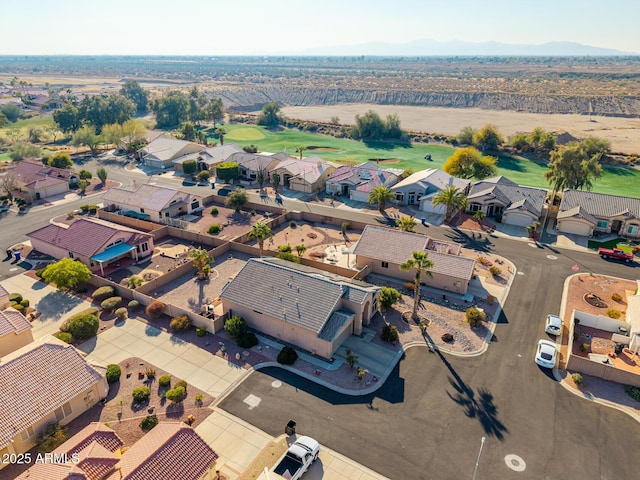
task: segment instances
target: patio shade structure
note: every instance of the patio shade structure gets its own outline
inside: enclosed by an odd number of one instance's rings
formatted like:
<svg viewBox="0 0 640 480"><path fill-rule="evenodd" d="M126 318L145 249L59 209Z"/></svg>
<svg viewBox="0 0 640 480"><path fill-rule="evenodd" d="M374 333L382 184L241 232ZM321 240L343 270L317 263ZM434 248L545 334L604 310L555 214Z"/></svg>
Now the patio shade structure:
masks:
<svg viewBox="0 0 640 480"><path fill-rule="evenodd" d="M132 210L125 211L122 215L134 218L143 220L147 220L150 216L149 214L137 212Z"/></svg>
<svg viewBox="0 0 640 480"><path fill-rule="evenodd" d="M128 253L136 250L136 246L130 245L126 243L121 243L116 245L109 247L102 252L92 257L91 256L91 260L99 263L100 265L101 274L104 275L103 264L119 258ZM136 251L135 257L136 261L139 259Z"/></svg>

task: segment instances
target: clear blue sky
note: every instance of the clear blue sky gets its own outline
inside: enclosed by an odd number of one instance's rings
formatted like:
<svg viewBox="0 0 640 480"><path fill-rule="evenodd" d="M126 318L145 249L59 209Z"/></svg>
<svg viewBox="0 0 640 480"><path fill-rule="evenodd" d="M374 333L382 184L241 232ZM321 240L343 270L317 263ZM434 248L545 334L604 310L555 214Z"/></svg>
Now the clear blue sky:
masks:
<svg viewBox="0 0 640 480"><path fill-rule="evenodd" d="M515 44L539 44L551 41L572 41L594 46L640 53L640 35L637 24L640 13L640 0L389 0L180 0L0 0L0 54L99 54L206 55L276 54L302 50L307 48L357 44L373 41L403 43L419 39L476 41L494 41Z"/></svg>

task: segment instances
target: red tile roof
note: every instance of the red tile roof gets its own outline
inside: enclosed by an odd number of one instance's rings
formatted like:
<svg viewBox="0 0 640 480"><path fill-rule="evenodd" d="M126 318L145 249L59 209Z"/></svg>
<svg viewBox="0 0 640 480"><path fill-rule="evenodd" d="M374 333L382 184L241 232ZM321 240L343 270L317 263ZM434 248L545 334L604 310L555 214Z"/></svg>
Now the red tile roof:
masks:
<svg viewBox="0 0 640 480"><path fill-rule="evenodd" d="M22 313L12 308L8 308L0 312L0 337L12 333L19 334L27 330L32 328L31 323L26 319Z"/></svg>
<svg viewBox="0 0 640 480"><path fill-rule="evenodd" d="M0 298L7 296L10 294L9 291L5 290L7 289L3 287L1 283L0 286Z"/></svg>
<svg viewBox="0 0 640 480"><path fill-rule="evenodd" d="M33 463L29 469L24 472L14 480L89 480L88 476L80 470L77 466L70 464L38 463Z"/></svg>
<svg viewBox="0 0 640 480"><path fill-rule="evenodd" d="M93 442L79 453L79 461L76 465L88 476L90 480L99 480L103 478L108 474L113 471L113 469L120 460L115 454L105 448L97 442Z"/></svg>
<svg viewBox="0 0 640 480"><path fill-rule="evenodd" d="M115 452L124 446L124 442L120 438L112 429L99 422L93 422L81 430L53 451L56 453L67 453L70 455L77 453L83 450L89 445L96 442L110 452Z"/></svg>

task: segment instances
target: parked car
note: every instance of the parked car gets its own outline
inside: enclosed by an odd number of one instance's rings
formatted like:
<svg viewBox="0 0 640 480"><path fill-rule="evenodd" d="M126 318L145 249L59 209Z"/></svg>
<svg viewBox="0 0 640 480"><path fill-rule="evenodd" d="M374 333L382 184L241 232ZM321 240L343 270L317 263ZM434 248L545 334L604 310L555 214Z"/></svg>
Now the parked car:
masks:
<svg viewBox="0 0 640 480"><path fill-rule="evenodd" d="M624 252L622 249L617 248L609 249L600 247L598 250L598 254L604 259L610 258L613 259L622 260L626 262L631 262L633 259L633 254Z"/></svg>
<svg viewBox="0 0 640 480"><path fill-rule="evenodd" d="M317 459L320 448L319 442L307 436L301 436L293 443L279 460L273 468L272 471L285 478L293 480L297 480L301 478L303 474L307 471L313 462Z"/></svg>
<svg viewBox="0 0 640 480"><path fill-rule="evenodd" d="M556 315L550 314L546 316L545 332L552 335L559 335L561 331L562 327L562 322L561 318Z"/></svg>
<svg viewBox="0 0 640 480"><path fill-rule="evenodd" d="M540 366L546 368L554 368L556 363L557 350L556 345L554 342L544 339L540 339L538 342L535 358L535 362Z"/></svg>

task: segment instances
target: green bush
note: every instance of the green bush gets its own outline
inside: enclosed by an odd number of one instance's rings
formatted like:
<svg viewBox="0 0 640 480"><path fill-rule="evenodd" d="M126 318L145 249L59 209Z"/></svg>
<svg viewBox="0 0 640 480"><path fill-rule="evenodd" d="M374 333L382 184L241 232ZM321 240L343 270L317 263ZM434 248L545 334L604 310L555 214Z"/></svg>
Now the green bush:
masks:
<svg viewBox="0 0 640 480"><path fill-rule="evenodd" d="M179 380L175 383L174 388L181 387L185 390L186 393L187 389L187 382L184 380Z"/></svg>
<svg viewBox="0 0 640 480"><path fill-rule="evenodd" d="M88 313L84 314L80 313L75 315L63 323L61 330L68 332L75 338L80 340L89 338L94 336L97 334L99 327L99 321L97 315Z"/></svg>
<svg viewBox="0 0 640 480"><path fill-rule="evenodd" d="M133 400L138 403L148 400L151 394L150 388L146 386L139 386L134 389L132 393Z"/></svg>
<svg viewBox="0 0 640 480"><path fill-rule="evenodd" d="M186 395L186 393L185 389L181 386L175 386L174 388L167 391L166 394L166 398L171 401L175 403L178 403L183 401Z"/></svg>
<svg viewBox="0 0 640 480"><path fill-rule="evenodd" d="M607 310L607 316L614 319L618 319L621 317L621 313L619 310L610 308L610 309Z"/></svg>
<svg viewBox="0 0 640 480"><path fill-rule="evenodd" d="M574 382L577 386L581 386L585 383L584 382L582 375L579 373L573 373L571 376Z"/></svg>
<svg viewBox="0 0 640 480"><path fill-rule="evenodd" d="M92 293L91 298L96 302L102 302L107 299L115 296L115 289L111 286L103 286L98 288Z"/></svg>
<svg viewBox="0 0 640 480"><path fill-rule="evenodd" d="M24 315L25 311L25 308L20 304L13 304L10 306L19 312Z"/></svg>
<svg viewBox="0 0 640 480"><path fill-rule="evenodd" d="M293 221L290 221L289 226L292 230L293 229L297 228L297 224L296 222L292 220Z"/></svg>
<svg viewBox="0 0 640 480"><path fill-rule="evenodd" d="M213 216L217 216L219 213L219 211L217 207L213 207L210 211L210 214Z"/></svg>
<svg viewBox="0 0 640 480"><path fill-rule="evenodd" d="M386 324L383 328L381 334L381 338L382 340L390 343L398 340L399 336L397 328L394 325Z"/></svg>
<svg viewBox="0 0 640 480"><path fill-rule="evenodd" d="M197 181L202 183L207 182L210 178L210 172L207 170L201 170L196 177Z"/></svg>
<svg viewBox="0 0 640 480"><path fill-rule="evenodd" d="M183 162L183 173L187 175L195 173L197 169L197 164L196 160L187 160Z"/></svg>
<svg viewBox="0 0 640 480"><path fill-rule="evenodd" d="M18 304L23 300L23 296L19 293L11 293L8 298L9 302Z"/></svg>
<svg viewBox="0 0 640 480"><path fill-rule="evenodd" d="M639 402L640 402L640 388L633 386L629 385L625 385L625 391L630 397Z"/></svg>
<svg viewBox="0 0 640 480"><path fill-rule="evenodd" d="M385 308L390 308L394 304L400 299L402 295L398 290L392 287L381 287L380 292L378 296L378 302L380 307Z"/></svg>
<svg viewBox="0 0 640 480"><path fill-rule="evenodd" d="M44 432L38 436L37 445L38 452L45 453L51 452L64 443L68 438L68 434L66 429L57 423L53 424L49 424Z"/></svg>
<svg viewBox="0 0 640 480"><path fill-rule="evenodd" d="M188 329L191 325L189 318L185 315L181 315L173 318L170 322L170 326L171 330L176 331L183 331Z"/></svg>
<svg viewBox="0 0 640 480"><path fill-rule="evenodd" d="M210 225L207 231L208 233L213 235L216 234L220 233L222 230L222 226L218 224L214 224Z"/></svg>
<svg viewBox="0 0 640 480"><path fill-rule="evenodd" d="M101 308L105 311L109 313L113 312L115 310L119 307L122 302L122 297L116 296L104 300L101 304Z"/></svg>
<svg viewBox="0 0 640 480"><path fill-rule="evenodd" d="M156 415L148 415L141 421L140 426L141 429L146 432L149 431L155 427L158 423L158 419Z"/></svg>
<svg viewBox="0 0 640 480"><path fill-rule="evenodd" d="M203 337L207 335L207 331L205 327L199 326L197 327L196 328L196 335L199 337Z"/></svg>
<svg viewBox="0 0 640 480"><path fill-rule="evenodd" d="M245 349L253 347L259 343L257 338L255 334L250 332L247 332L238 337L237 342L238 346Z"/></svg>
<svg viewBox="0 0 640 480"><path fill-rule="evenodd" d="M42 279L42 273L44 272L45 268L43 268L36 270L35 273L38 278Z"/></svg>
<svg viewBox="0 0 640 480"><path fill-rule="evenodd" d="M491 266L489 269L490 273L494 276L501 276L499 275L503 272L502 271L499 267L495 266Z"/></svg>
<svg viewBox="0 0 640 480"><path fill-rule="evenodd" d="M349 230L351 226L350 222L346 222L346 221L341 224L341 232L344 236L346 234L347 230Z"/></svg>
<svg viewBox="0 0 640 480"><path fill-rule="evenodd" d="M168 374L163 374L165 375L161 375L158 379L158 382L159 386L165 387L170 385L172 377Z"/></svg>
<svg viewBox="0 0 640 480"><path fill-rule="evenodd" d="M30 303L28 299L21 299L23 300L19 302L22 307L27 308L29 307Z"/></svg>
<svg viewBox="0 0 640 480"><path fill-rule="evenodd" d="M285 245L281 245L277 247L277 250L282 253L290 253L292 252L292 248L291 245L287 244Z"/></svg>
<svg viewBox="0 0 640 480"><path fill-rule="evenodd" d="M615 292L613 294L612 292L611 298L613 301L620 302L622 301L622 297L619 293Z"/></svg>
<svg viewBox="0 0 640 480"><path fill-rule="evenodd" d="M133 311L137 311L139 309L140 305L138 301L136 300L132 300L128 303L128 307Z"/></svg>
<svg viewBox="0 0 640 480"><path fill-rule="evenodd" d="M150 367L149 367L145 369L145 374L147 378L148 379L153 380L156 376L156 370Z"/></svg>
<svg viewBox="0 0 640 480"><path fill-rule="evenodd" d="M159 318L163 313L164 309L166 305L162 302L158 300L155 300L147 306L145 310L146 314L153 318Z"/></svg>
<svg viewBox="0 0 640 480"><path fill-rule="evenodd" d="M296 351L292 348L288 346L284 346L278 354L277 358L277 362L284 365L293 365L298 357Z"/></svg>
<svg viewBox="0 0 640 480"><path fill-rule="evenodd" d="M58 332L54 334L55 337L64 342L69 344L73 343L74 338L72 334L68 332Z"/></svg>
<svg viewBox="0 0 640 480"><path fill-rule="evenodd" d="M123 320L127 318L128 316L128 311L126 307L121 307L117 309L116 308L115 315L118 320Z"/></svg>
<svg viewBox="0 0 640 480"><path fill-rule="evenodd" d="M234 179L238 178L239 174L239 166L237 162L224 162L216 165L216 175L218 179L226 183L230 183Z"/></svg>
<svg viewBox="0 0 640 480"><path fill-rule="evenodd" d="M195 395L195 400L196 404L201 405L203 401L203 395L199 393Z"/></svg>
<svg viewBox="0 0 640 480"><path fill-rule="evenodd" d="M289 252L283 252L276 255L276 258L282 259L288 261L295 263L301 263L300 258L293 254Z"/></svg>
<svg viewBox="0 0 640 480"><path fill-rule="evenodd" d="M486 313L474 307L472 307L466 310L466 319L471 327L476 327L480 325L482 321L486 320Z"/></svg>
<svg viewBox="0 0 640 480"><path fill-rule="evenodd" d="M111 364L107 366L106 377L107 380L109 384L119 381L121 374L121 369L119 365L115 364Z"/></svg>
<svg viewBox="0 0 640 480"><path fill-rule="evenodd" d="M237 315L233 315L233 316L226 320L224 326L225 331L232 337L237 339L238 338L247 332L248 327L246 321L241 317Z"/></svg>

